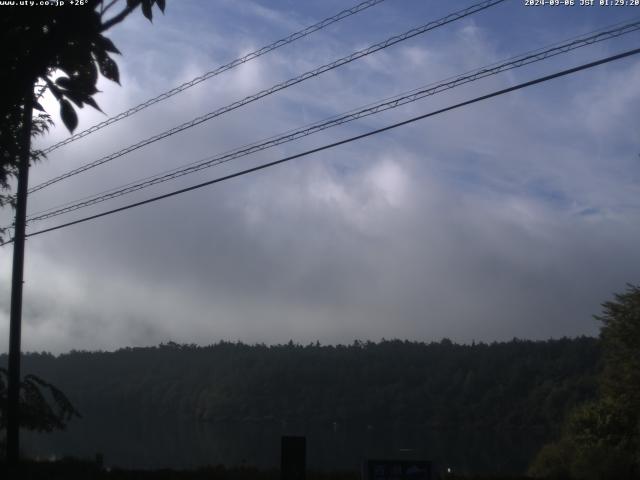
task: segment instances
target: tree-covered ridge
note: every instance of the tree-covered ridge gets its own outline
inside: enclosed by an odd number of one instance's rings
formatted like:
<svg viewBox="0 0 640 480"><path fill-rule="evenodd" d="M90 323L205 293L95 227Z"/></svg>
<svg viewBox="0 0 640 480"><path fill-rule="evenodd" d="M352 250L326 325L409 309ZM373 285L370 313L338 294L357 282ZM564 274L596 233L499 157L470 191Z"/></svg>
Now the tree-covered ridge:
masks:
<svg viewBox="0 0 640 480"><path fill-rule="evenodd" d="M458 345L447 340L428 344L408 341L356 342L347 346L298 345L294 344L271 346L224 342L204 347L171 343L149 348L127 348L112 352L73 352L55 357L50 354L25 354L24 370L48 379L64 391L84 416L114 414L126 421L146 416L167 416L210 421L250 421L335 422L357 426L410 424L416 426L451 428L482 428L557 427L571 408L595 396L599 349L596 338L583 338L537 341L514 340L504 343Z"/></svg>

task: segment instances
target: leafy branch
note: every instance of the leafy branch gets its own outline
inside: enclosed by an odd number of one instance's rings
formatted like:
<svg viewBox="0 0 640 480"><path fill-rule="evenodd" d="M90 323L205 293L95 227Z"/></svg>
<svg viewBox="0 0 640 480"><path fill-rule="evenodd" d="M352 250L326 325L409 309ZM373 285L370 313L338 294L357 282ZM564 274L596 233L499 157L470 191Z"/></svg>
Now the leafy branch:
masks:
<svg viewBox="0 0 640 480"><path fill-rule="evenodd" d="M31 430L47 432L64 429L69 421L74 417L82 418L80 414L63 392L52 384L35 375L26 375L20 384L20 426ZM0 368L0 430L6 429L7 420L6 415L8 372L5 368Z"/></svg>
<svg viewBox="0 0 640 480"><path fill-rule="evenodd" d="M83 8L59 9L25 9L21 8L9 9L0 16L0 28L6 48L0 49L0 113L0 190L8 190L10 179L16 177L20 149L19 134L22 130L24 119L25 91L32 91L34 96L34 108L40 112L33 120L32 135L45 133L52 123L40 102L43 93L48 89L58 102L62 121L71 133L78 125L77 108L83 108L85 104L102 111L93 96L98 93L97 84L99 75L120 84L119 68L112 55L121 53L104 33L140 7L144 16L152 21L154 4L164 13L166 0L88 0ZM13 204L12 197L0 195L0 207ZM32 163L44 157L43 152L30 152L30 159ZM0 231L0 241L4 232Z"/></svg>

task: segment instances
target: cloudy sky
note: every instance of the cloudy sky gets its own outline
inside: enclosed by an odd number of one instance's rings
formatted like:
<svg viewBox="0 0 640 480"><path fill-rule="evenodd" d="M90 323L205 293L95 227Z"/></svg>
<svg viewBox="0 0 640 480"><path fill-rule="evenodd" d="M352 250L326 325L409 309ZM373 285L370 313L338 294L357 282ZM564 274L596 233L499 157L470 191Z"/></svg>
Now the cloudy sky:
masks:
<svg viewBox="0 0 640 480"><path fill-rule="evenodd" d="M26 250L23 349L54 352L150 345L168 341L208 344L221 339L271 343L297 342L350 343L355 339L397 338L430 341L447 337L460 342L504 340L515 337L537 339L598 333L592 316L611 295L640 280L640 58L633 57L480 103L203 189L29 239ZM250 143L526 52L640 16L638 7L526 7L523 0L512 0L399 44L275 94L29 196L29 212L37 212ZM151 25L138 11L107 34L124 54L118 58L122 86L102 80L97 101L109 117L216 67L352 5L346 0L173 0ZM49 159L31 170L31 186L348 54L472 4L466 0L389 0L206 82L50 154ZM391 111L354 122L92 207L29 226L33 231L120 206L352 136L508 86L639 46L637 32L435 95ZM11 246L0 248L0 351L8 350ZM68 136L58 117L54 100L45 101L58 126L37 144L45 147ZM82 110L79 131L107 118L97 111ZM6 225L12 213L4 210L0 218Z"/></svg>

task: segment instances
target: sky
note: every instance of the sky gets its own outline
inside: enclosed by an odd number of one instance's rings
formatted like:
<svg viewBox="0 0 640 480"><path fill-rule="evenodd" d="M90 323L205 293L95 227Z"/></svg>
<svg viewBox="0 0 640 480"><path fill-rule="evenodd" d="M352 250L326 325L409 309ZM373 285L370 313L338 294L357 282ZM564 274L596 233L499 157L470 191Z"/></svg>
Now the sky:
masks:
<svg viewBox="0 0 640 480"><path fill-rule="evenodd" d="M222 340L272 344L289 342L331 344L396 338L430 342L447 337L459 343L597 335L599 306L630 283L640 284L640 57L635 56L449 112L396 129L168 199L28 239L26 248L22 345L23 351L109 350L171 341L206 345ZM29 196L29 213L37 212L213 155L600 28L640 18L640 7L528 6L521 0L508 1L308 80ZM122 86L101 78L96 99L105 113L82 109L79 131L356 3L344 0L300 1L286 0L174 0L150 23L138 11L107 33L124 55L117 57ZM198 85L126 119L54 151L30 172L31 186L353 52L475 3L467 0L388 0L378 5ZM640 34L636 32L494 76L397 108L89 208L28 226L28 232L42 229L318 147L567 68L638 47ZM12 247L0 247L0 351L7 351ZM57 125L35 145L42 148L68 137L52 98L43 101ZM0 211L2 223L11 223L11 210Z"/></svg>

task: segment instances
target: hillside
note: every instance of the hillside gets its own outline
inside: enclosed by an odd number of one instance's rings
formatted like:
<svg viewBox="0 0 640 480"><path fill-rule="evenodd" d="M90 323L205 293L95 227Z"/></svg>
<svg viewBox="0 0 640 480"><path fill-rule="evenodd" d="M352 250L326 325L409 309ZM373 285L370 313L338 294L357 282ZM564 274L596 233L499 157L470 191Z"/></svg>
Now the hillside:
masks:
<svg viewBox="0 0 640 480"><path fill-rule="evenodd" d="M44 377L64 390L85 416L116 412L124 418L153 415L189 418L205 421L256 421L275 418L316 422L334 421L369 424L382 423L407 423L436 427L554 427L571 406L595 393L594 375L598 359L597 341L589 337L536 342L515 340L507 343L456 345L447 340L428 344L403 341L384 341L380 343L357 343L347 346L293 345L266 346L224 342L205 347L168 344L150 348L127 348L112 352L73 352L57 356L33 353L24 356L23 371Z"/></svg>
<svg viewBox="0 0 640 480"><path fill-rule="evenodd" d="M294 345L265 346L223 342L205 348L171 343L149 348L127 348L112 352L73 352L57 356L40 352L24 355L23 372L37 374L61 387L84 417L73 421L69 432L54 435L55 442L36 442L38 452L57 447L63 453L104 451L121 464L146 467L166 466L183 467L208 462L276 465L279 433L302 433L318 439L311 460L321 467L358 465L356 457L372 454L388 455L406 445L422 445L421 456L451 458L478 471L483 464L495 471L496 455L509 471L523 470L538 447L556 431L568 409L595 394L599 353L598 340L585 337L538 342L515 340L505 343L457 345L447 340L429 344L405 341L359 342L346 346ZM436 433L457 430L482 432L477 434ZM174 447L178 437L184 451ZM94 444L87 445L86 437L92 437Z"/></svg>

